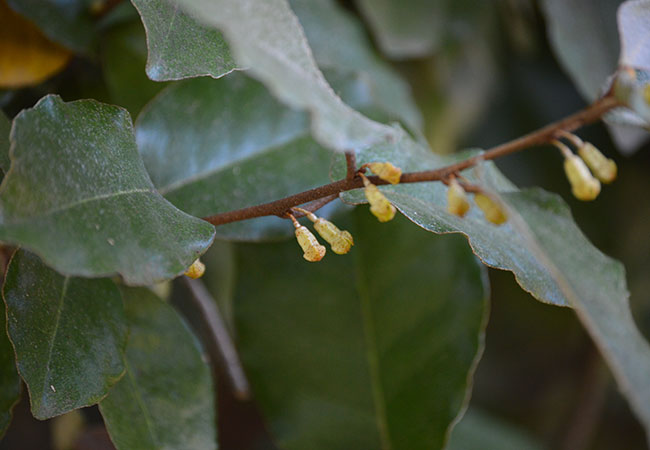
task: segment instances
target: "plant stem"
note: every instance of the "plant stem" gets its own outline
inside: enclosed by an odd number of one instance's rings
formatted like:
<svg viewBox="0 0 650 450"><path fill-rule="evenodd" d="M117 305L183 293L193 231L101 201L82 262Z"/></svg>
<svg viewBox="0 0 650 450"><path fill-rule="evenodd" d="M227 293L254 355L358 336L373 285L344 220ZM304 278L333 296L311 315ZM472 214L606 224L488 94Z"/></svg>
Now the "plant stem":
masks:
<svg viewBox="0 0 650 450"><path fill-rule="evenodd" d="M577 129L586 124L599 120L601 116L610 110L621 105L619 101L610 95L596 101L582 110L563 119L545 126L535 131L490 149L481 154L441 168L401 174L400 183L410 183L440 181L455 173L474 166L484 160L492 160L530 147L544 144L558 137L563 132L569 132ZM271 202L213 215L203 219L215 225L219 225L258 217L275 215L282 218L293 207L309 202L314 202L311 207L304 208L314 212L317 208L312 207L319 204L315 202L327 198L327 204L343 192L363 187L362 179L358 176L350 177L351 169L355 164L353 153L347 152L346 159L348 169L346 178ZM383 185L388 183L376 176L369 176L368 178L373 184Z"/></svg>

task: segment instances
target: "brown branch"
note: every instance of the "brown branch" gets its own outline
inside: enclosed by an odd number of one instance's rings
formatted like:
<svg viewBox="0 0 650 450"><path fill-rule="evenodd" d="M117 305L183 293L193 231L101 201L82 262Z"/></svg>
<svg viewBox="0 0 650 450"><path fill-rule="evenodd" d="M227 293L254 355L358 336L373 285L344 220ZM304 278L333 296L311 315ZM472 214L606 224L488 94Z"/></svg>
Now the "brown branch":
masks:
<svg viewBox="0 0 650 450"><path fill-rule="evenodd" d="M544 144L558 137L561 131L572 131L586 124L596 121L609 110L621 106L620 102L613 97L609 96L600 99L584 109L561 120L550 124L533 132L508 142L492 148L483 153L451 165L436 169L402 174L400 183L409 183L439 181L445 179L450 175L474 166L484 160L492 160L527 148ZM274 201L237 210L217 214L203 219L215 225L219 225L258 217L274 215L282 217L293 207L328 197L336 196L342 192L363 187L363 183L360 177L356 176L337 181ZM388 184L376 176L368 176L369 181L377 185ZM349 176L353 153L347 152L346 157Z"/></svg>
<svg viewBox="0 0 650 450"><path fill-rule="evenodd" d="M208 291L204 284L199 280L192 280L186 277L183 277L194 299L198 305L207 323L209 330L220 353L225 370L229 377L233 388L233 392L236 398L243 400L250 398L250 388L238 354L215 300Z"/></svg>
<svg viewBox="0 0 650 450"><path fill-rule="evenodd" d="M354 152L352 151L345 152L345 153L347 169L346 179L349 180L355 179L354 178L356 174L356 156Z"/></svg>

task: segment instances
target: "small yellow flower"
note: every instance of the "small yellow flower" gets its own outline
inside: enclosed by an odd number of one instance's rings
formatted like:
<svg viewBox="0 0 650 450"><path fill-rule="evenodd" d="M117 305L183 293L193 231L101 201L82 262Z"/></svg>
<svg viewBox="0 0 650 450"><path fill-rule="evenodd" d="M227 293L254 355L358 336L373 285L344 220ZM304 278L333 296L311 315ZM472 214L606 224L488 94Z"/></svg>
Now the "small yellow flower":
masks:
<svg viewBox="0 0 650 450"><path fill-rule="evenodd" d="M192 279L197 279L203 276L205 269L205 265L197 258L192 264L183 274L187 276Z"/></svg>
<svg viewBox="0 0 650 450"><path fill-rule="evenodd" d="M601 183L591 173L583 161L576 155L566 155L564 165L565 172L572 188L573 195L579 200L588 201L594 200L600 192L601 188Z"/></svg>
<svg viewBox="0 0 650 450"><path fill-rule="evenodd" d="M457 216L462 217L467 213L470 208L470 204L466 192L457 180L454 177L449 183L447 194L448 210L449 213Z"/></svg>
<svg viewBox="0 0 650 450"><path fill-rule="evenodd" d="M321 260L324 256L326 252L326 248L320 244L316 238L309 229L301 225L291 214L290 216L295 228L295 234L297 241L304 253L303 255L304 259L310 262L316 262Z"/></svg>
<svg viewBox="0 0 650 450"><path fill-rule="evenodd" d="M371 171L382 179L392 184L398 184L401 178L402 170L389 162L373 162L366 165Z"/></svg>
<svg viewBox="0 0 650 450"><path fill-rule="evenodd" d="M348 231L343 231L331 222L323 218L319 218L314 214L301 208L294 208L302 212L314 223L314 227L321 237L330 244L332 251L337 254L344 254L348 253L354 244L352 236Z"/></svg>
<svg viewBox="0 0 650 450"><path fill-rule="evenodd" d="M588 142L586 142L578 148L578 153L597 178L602 182L608 184L614 181L617 175L617 167L615 162L611 159L606 158L595 146Z"/></svg>
<svg viewBox="0 0 650 450"><path fill-rule="evenodd" d="M482 210L487 221L497 225L501 225L507 221L507 216L505 212L498 203L488 196L484 194L479 194L474 195L474 200L478 207Z"/></svg>
<svg viewBox="0 0 650 450"><path fill-rule="evenodd" d="M370 210L373 215L375 215L380 222L386 222L391 220L395 217L396 210L395 208L378 188L378 187L371 183L366 177L362 175L363 182L365 187L364 192L367 199L370 205Z"/></svg>

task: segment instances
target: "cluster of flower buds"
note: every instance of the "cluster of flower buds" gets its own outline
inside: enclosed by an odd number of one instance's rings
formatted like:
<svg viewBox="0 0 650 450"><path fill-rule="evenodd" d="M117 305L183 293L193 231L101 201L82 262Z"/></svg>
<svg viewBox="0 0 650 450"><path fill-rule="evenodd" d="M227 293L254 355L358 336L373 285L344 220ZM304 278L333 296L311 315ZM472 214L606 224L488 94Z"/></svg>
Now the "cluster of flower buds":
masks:
<svg viewBox="0 0 650 450"><path fill-rule="evenodd" d="M564 165L565 172L571 186L573 195L580 200L587 201L593 200L599 195L601 188L601 182L607 184L613 182L617 175L617 167L614 161L606 157L594 146L591 143L582 141L579 137L573 134L564 132L563 135L569 139L578 150L578 155L574 154L565 144L557 140L552 141L552 144L558 148L563 154L565 158Z"/></svg>
<svg viewBox="0 0 650 450"><path fill-rule="evenodd" d="M448 183L447 200L447 208L449 213L463 218L470 208L470 204L467 193L460 183L453 176ZM507 221L507 215L499 203L495 201L488 195L484 193L476 193L474 197L474 201L478 207L482 210L486 220L497 225L501 225Z"/></svg>
<svg viewBox="0 0 650 450"><path fill-rule="evenodd" d="M205 269L205 265L197 258L192 264L183 274L187 276L192 279L197 279L203 276Z"/></svg>
<svg viewBox="0 0 650 450"><path fill-rule="evenodd" d="M300 208L294 208L304 213L314 224L315 229L321 237L329 243L335 254L344 254L348 253L353 244L353 239L351 235L348 231L342 231L331 222L317 216L310 212ZM317 238L313 235L309 229L298 222L293 215L289 215L295 227L295 233L298 243L304 252L303 257L310 262L316 262L321 260L326 253L326 248L318 242Z"/></svg>

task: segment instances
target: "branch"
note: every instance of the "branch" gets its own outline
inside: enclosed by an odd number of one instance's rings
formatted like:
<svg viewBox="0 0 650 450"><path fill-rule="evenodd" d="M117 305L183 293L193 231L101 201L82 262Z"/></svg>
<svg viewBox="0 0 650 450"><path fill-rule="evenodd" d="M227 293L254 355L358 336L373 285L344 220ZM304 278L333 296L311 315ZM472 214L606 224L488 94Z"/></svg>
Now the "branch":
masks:
<svg viewBox="0 0 650 450"><path fill-rule="evenodd" d="M196 301L203 314L213 338L220 353L226 372L229 376L233 389L235 397L242 400L250 398L250 390L249 385L236 349L214 299L207 290L204 284L199 280L192 280L186 277L183 277L193 297Z"/></svg>
<svg viewBox="0 0 650 450"><path fill-rule="evenodd" d="M450 175L474 166L484 160L492 160L530 147L544 144L558 137L562 131L569 132L577 129L584 125L599 120L602 115L613 108L622 106L618 100L611 96L607 96L598 100L584 109L561 120L550 124L533 132L508 142L492 148L479 155L467 159L438 169L407 173L401 174L400 183L408 183L427 182L444 180ZM363 187L362 179L357 176L349 178L350 168L354 161L349 151L346 155L346 160L348 167L348 178L340 180L271 202L214 215L203 219L215 225L219 225L258 217L275 215L282 218L290 208L329 197L334 197L343 192ZM383 185L388 183L376 176L368 176L369 181L377 185Z"/></svg>

